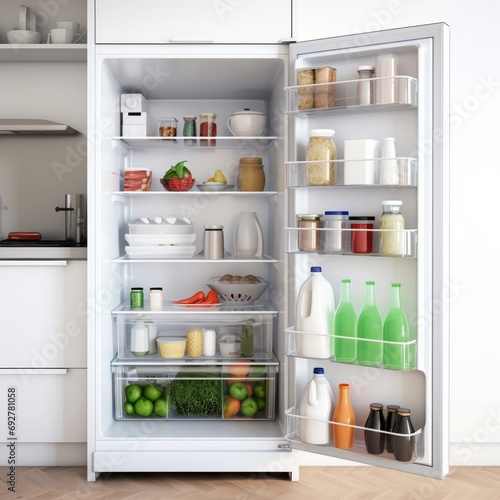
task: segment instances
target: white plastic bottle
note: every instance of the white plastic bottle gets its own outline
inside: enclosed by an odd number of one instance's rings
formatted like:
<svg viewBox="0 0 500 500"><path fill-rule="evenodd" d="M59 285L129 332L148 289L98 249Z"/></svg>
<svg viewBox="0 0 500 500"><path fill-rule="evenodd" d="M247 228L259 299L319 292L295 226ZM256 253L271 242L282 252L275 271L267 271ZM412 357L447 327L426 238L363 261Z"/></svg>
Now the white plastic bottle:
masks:
<svg viewBox="0 0 500 500"><path fill-rule="evenodd" d="M297 354L302 357L324 359L330 358L333 354L330 350L330 339L329 335L333 335L333 329L335 306L334 292L332 286L322 275L322 268L314 265L311 269L311 276L303 283L298 296L296 308L296 346Z"/></svg>
<svg viewBox="0 0 500 500"><path fill-rule="evenodd" d="M299 415L306 418L299 418L299 437L301 441L305 443L319 445L328 444L332 439L332 426L329 422L333 421L334 401L333 392L329 383L324 374L324 370L321 366L313 369L313 377L307 386L302 396L299 407Z"/></svg>
<svg viewBox="0 0 500 500"><path fill-rule="evenodd" d="M396 156L395 138L390 137L384 139L382 154L382 159L380 167L379 180L380 185L399 185L399 174L398 163Z"/></svg>

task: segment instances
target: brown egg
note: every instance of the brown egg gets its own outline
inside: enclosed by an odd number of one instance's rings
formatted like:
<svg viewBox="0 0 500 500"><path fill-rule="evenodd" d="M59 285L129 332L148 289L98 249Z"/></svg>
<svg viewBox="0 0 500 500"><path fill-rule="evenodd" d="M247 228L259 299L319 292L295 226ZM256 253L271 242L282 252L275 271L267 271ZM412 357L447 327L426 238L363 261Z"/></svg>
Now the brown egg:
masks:
<svg viewBox="0 0 500 500"><path fill-rule="evenodd" d="M252 280L249 278L245 276L240 279L240 283L252 283Z"/></svg>
<svg viewBox="0 0 500 500"><path fill-rule="evenodd" d="M230 274L226 274L222 276L219 280L221 282L225 281L229 281L231 280L233 276Z"/></svg>
<svg viewBox="0 0 500 500"><path fill-rule="evenodd" d="M241 276L235 275L231 278L230 282L233 283L239 283L241 279Z"/></svg>

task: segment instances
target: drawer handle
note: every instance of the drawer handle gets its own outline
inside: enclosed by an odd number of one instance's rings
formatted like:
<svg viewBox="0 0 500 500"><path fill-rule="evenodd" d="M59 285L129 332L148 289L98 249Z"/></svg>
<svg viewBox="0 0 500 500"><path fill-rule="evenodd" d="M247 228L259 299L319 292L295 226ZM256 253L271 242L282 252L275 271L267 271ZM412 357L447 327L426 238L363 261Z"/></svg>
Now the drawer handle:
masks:
<svg viewBox="0 0 500 500"><path fill-rule="evenodd" d="M0 369L0 375L66 375L69 369L42 369L20 368L8 368L6 369Z"/></svg>

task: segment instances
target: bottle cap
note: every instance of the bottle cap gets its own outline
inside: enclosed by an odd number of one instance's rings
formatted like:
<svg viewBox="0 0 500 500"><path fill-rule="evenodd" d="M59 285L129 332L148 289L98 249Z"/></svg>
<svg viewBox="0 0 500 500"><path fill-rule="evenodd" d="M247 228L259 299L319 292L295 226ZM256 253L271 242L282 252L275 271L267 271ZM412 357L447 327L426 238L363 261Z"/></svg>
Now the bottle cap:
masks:
<svg viewBox="0 0 500 500"><path fill-rule="evenodd" d="M387 405L387 411L390 412L395 412L400 408L399 405Z"/></svg>
<svg viewBox="0 0 500 500"><path fill-rule="evenodd" d="M366 281L366 283L364 284L369 285L375 285L375 281Z"/></svg>
<svg viewBox="0 0 500 500"><path fill-rule="evenodd" d="M345 283L351 283L351 280L349 279L342 279L342 281L340 282Z"/></svg>
<svg viewBox="0 0 500 500"><path fill-rule="evenodd" d="M410 409L406 408L399 408L397 412L398 412L398 415L402 415L406 416L411 414L411 413Z"/></svg>
<svg viewBox="0 0 500 500"><path fill-rule="evenodd" d="M319 266L312 266L311 269L312 274L314 272L322 272L322 268Z"/></svg>
<svg viewBox="0 0 500 500"><path fill-rule="evenodd" d="M312 130L311 131L311 137L333 137L335 134L335 130L331 129L314 129Z"/></svg>
<svg viewBox="0 0 500 500"><path fill-rule="evenodd" d="M402 205L402 201L400 200L384 200L383 202L382 200L382 205L398 205L398 206Z"/></svg>
<svg viewBox="0 0 500 500"><path fill-rule="evenodd" d="M393 287L397 288L401 287L401 284L399 283L392 283L391 287Z"/></svg>
<svg viewBox="0 0 500 500"><path fill-rule="evenodd" d="M383 405L379 403L370 403L370 409L377 410L383 410Z"/></svg>
<svg viewBox="0 0 500 500"><path fill-rule="evenodd" d="M347 211L325 211L325 215L347 215L350 213Z"/></svg>
<svg viewBox="0 0 500 500"><path fill-rule="evenodd" d="M315 367L313 370L313 374L324 374L324 368L320 367Z"/></svg>

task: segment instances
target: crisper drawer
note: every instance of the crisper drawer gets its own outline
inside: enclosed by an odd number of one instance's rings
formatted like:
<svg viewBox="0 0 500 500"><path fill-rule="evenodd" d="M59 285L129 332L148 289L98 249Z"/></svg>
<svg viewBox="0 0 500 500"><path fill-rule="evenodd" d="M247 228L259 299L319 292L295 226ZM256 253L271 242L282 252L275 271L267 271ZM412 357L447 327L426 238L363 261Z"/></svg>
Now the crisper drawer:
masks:
<svg viewBox="0 0 500 500"><path fill-rule="evenodd" d="M171 337L187 337L187 330L199 330L203 339L207 330L215 330L215 353L209 356L195 355L197 359L207 360L226 359L244 357L250 359L268 360L272 358L272 338L275 315L254 313L226 315L222 313L198 314L192 314L180 316L164 315L145 312L144 314L124 315L117 314L116 322L118 345L118 357L123 360L153 360L162 359L160 352L156 352L156 338ZM132 329L137 325L147 325L151 350L144 355L138 356L131 351ZM184 355L184 359L192 359L187 348ZM235 350L227 347L234 343Z"/></svg>
<svg viewBox="0 0 500 500"><path fill-rule="evenodd" d="M3 430L9 429L9 439L17 438L17 442L28 443L67 443L86 442L86 369L0 369L0 390L2 397L0 405L0 425Z"/></svg>
<svg viewBox="0 0 500 500"><path fill-rule="evenodd" d="M165 420L175 419L230 420L273 420L275 415L276 387L276 374L278 370L278 361L271 364L253 364L236 362L233 364L196 366L192 364L188 366L128 366L112 364L114 387L114 414L116 420L144 419Z"/></svg>

